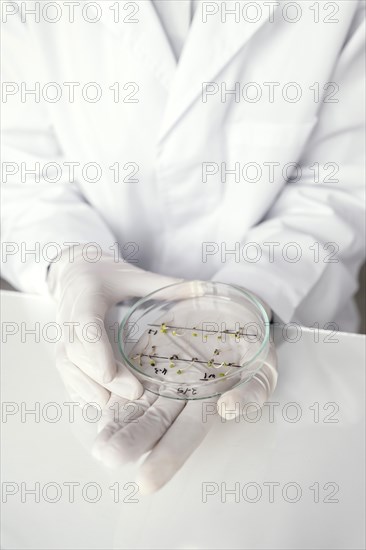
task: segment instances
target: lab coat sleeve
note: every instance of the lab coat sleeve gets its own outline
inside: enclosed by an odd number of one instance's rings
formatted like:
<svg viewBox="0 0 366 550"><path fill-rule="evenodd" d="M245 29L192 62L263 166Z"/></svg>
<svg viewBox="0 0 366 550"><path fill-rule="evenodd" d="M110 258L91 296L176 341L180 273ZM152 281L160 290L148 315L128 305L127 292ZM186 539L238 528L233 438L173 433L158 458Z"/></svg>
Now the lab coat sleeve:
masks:
<svg viewBox="0 0 366 550"><path fill-rule="evenodd" d="M62 177L57 180L57 172L50 166L45 175L44 168L47 163L56 163L62 167L64 159L54 132L49 111L42 102L37 102L28 97L25 102L8 95L3 97L2 140L3 144L2 187L3 210L2 233L2 275L15 287L25 292L38 293L47 293L46 274L49 263L54 260L61 249L66 249L69 243L85 243L96 242L103 250L116 241L106 224L99 215L84 199L76 183L70 183L69 173L62 169ZM3 58L3 81L8 87L26 85L28 89L32 88L39 74L35 68L40 63L34 38L25 24L13 16L3 26L2 48L6 54ZM24 170L35 170L34 175L26 174Z"/></svg>
<svg viewBox="0 0 366 550"><path fill-rule="evenodd" d="M246 235L245 243L257 243L262 257L255 263L227 263L214 276L213 280L238 284L258 294L270 305L276 316L285 323L295 321L308 326L315 322L323 324L334 320L336 312L347 306L357 290L358 272L364 258L364 150L364 101L365 93L363 79L364 61L364 19L362 10L357 13L347 40L340 54L331 79L339 85L339 103L323 103L319 111L318 122L307 144L299 163L302 168L302 176L297 183L288 183L272 205L265 218ZM316 183L312 166L319 162L320 170L320 182ZM339 168L331 179L330 174L335 167L326 164L335 163ZM300 259L293 262L300 255Z"/></svg>

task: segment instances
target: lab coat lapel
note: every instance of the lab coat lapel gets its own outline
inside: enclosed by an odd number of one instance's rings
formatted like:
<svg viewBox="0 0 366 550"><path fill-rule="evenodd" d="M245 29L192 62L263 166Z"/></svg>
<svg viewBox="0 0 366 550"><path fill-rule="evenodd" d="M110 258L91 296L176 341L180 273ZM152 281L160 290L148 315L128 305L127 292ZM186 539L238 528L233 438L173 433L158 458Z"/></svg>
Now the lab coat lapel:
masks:
<svg viewBox="0 0 366 550"><path fill-rule="evenodd" d="M112 32L122 35L130 45L132 50L146 65L146 70L151 70L168 90L175 73L177 64L174 54L169 41L151 0L145 0L142 2L131 2L128 0L119 0L118 12L116 12L116 1L103 3L103 17L101 20Z"/></svg>
<svg viewBox="0 0 366 550"><path fill-rule="evenodd" d="M255 22L245 21L235 22L234 15L227 15L226 21L222 23L220 12L213 16L208 16L204 23L202 12L203 7L200 3L196 13L176 70L170 93L160 134L160 140L164 139L178 120L190 106L194 100L202 94L202 87L203 83L212 81L233 57L269 19L269 12L261 6L261 17ZM233 10L238 1L226 0L226 8ZM242 10L244 5L254 2L241 1L240 5ZM273 9L278 8L277 3Z"/></svg>

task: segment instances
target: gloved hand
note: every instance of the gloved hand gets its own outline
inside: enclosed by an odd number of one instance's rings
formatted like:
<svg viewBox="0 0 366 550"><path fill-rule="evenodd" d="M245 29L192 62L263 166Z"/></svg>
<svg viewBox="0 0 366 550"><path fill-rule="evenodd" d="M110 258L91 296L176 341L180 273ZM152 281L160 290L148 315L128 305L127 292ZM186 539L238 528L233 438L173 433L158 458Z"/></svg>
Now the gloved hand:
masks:
<svg viewBox="0 0 366 550"><path fill-rule="evenodd" d="M111 393L130 399L138 399L144 391L140 383L120 362L115 359L104 325L105 314L110 307L131 297L142 297L164 286L180 281L180 280L145 271L120 259L116 261L112 255L104 253L98 262L93 263L82 255L83 246L74 247L74 261L70 262L69 255L65 249L60 260L51 265L48 276L48 288L57 303L57 321L62 329L63 338L56 346L56 364L62 378L73 400L77 401L82 405L93 402L102 407L108 402Z"/></svg>
<svg viewBox="0 0 366 550"><path fill-rule="evenodd" d="M157 490L170 480L204 439L218 414L227 419L232 419L246 411L245 404L254 403L260 408L268 400L276 387L277 379L277 359L274 344L271 344L267 357L261 368L252 379L226 392L218 399L182 401L159 397L147 391L137 400L131 402L113 395L104 410L99 433L95 442L93 454L105 464L111 467L118 467L137 460L146 453L150 452L140 468L137 481L141 493L148 494ZM271 311L265 306L268 314Z"/></svg>

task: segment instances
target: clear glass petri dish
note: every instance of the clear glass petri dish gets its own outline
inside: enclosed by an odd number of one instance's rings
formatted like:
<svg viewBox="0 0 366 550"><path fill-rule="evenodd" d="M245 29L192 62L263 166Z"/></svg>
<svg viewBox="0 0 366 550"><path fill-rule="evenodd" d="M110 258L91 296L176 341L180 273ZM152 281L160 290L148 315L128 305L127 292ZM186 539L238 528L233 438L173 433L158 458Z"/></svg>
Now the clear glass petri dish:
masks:
<svg viewBox="0 0 366 550"><path fill-rule="evenodd" d="M119 326L118 343L123 362L141 382L145 389L155 394L169 398L186 400L211 398L249 381L262 366L269 349L269 320L264 308L254 296L234 285L208 281L190 281L175 284L162 288L137 301L129 311Z"/></svg>

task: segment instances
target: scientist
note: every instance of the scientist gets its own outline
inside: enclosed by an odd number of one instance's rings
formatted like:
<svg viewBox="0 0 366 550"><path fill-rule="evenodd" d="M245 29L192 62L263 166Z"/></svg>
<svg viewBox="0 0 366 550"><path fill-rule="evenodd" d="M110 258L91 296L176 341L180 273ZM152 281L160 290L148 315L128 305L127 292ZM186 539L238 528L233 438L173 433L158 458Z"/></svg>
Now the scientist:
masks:
<svg viewBox="0 0 366 550"><path fill-rule="evenodd" d="M364 247L363 171L364 93L364 1L331 2L135 1L112 2L2 2L3 50L6 55L3 65L3 276L24 292L51 293L58 305L58 322L76 325L76 339L62 339L57 348L57 366L73 398L83 402L97 402L104 406L113 397L123 406L127 399L138 400L140 421L127 426L108 418L96 444L95 454L109 465L120 465L151 451L140 470L140 486L147 492L156 490L172 477L207 432L210 422L201 422L198 403L186 404L142 393L141 385L116 362L102 322L109 307L128 298L143 295L176 280L210 279L239 285L258 295L276 320L326 328L328 323L336 323L340 330L357 330L358 318L353 300ZM236 404L268 399L276 383L276 360L273 348L264 369L252 382L223 395L218 403L226 406L223 416L236 416ZM101 337L94 345L85 340L80 328L89 324L100 327Z"/></svg>

